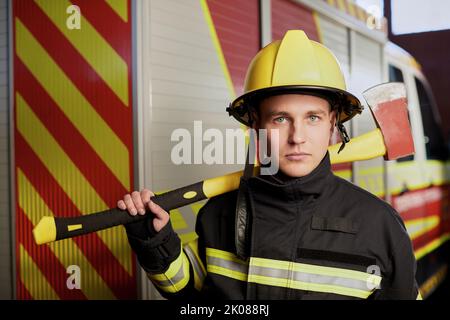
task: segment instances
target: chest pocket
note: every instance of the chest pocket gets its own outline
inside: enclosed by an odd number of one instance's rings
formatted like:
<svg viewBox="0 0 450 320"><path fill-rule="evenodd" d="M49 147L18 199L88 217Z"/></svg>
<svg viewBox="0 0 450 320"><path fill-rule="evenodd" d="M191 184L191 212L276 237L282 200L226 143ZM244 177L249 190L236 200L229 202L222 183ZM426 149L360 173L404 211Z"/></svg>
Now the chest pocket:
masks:
<svg viewBox="0 0 450 320"><path fill-rule="evenodd" d="M349 297L366 299L378 288L381 282L380 272L376 268L376 259L369 256L346 250L345 242L341 243L342 248L339 250L339 242L334 241L324 246L319 246L318 243L312 243L316 248L307 248L303 247L297 248L296 260L301 271L303 271L302 280L308 283L309 292L308 296L315 299L324 294L330 294L334 297ZM340 217L325 217L314 215L311 221L311 229L321 231L336 233L343 233L353 235L357 234L359 230L359 221L353 219ZM353 239L345 239L354 243ZM324 233L323 236L328 237Z"/></svg>
<svg viewBox="0 0 450 320"><path fill-rule="evenodd" d="M356 234L359 228L359 222L348 218L338 217L330 217L312 216L311 229L316 230L331 231L348 233L352 234Z"/></svg>

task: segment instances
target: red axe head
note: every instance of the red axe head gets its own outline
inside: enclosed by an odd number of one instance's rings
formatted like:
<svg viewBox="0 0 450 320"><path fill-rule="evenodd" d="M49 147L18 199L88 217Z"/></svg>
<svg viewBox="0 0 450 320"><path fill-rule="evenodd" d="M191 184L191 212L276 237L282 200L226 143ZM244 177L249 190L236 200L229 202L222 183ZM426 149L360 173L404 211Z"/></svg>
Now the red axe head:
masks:
<svg viewBox="0 0 450 320"><path fill-rule="evenodd" d="M407 107L406 90L404 84L399 82L390 82L375 86L366 90L362 94L368 105L376 122L377 126L382 132L386 148L386 152L384 156L384 160L393 160L414 154L415 150L410 126ZM403 139L397 139L400 135Z"/></svg>

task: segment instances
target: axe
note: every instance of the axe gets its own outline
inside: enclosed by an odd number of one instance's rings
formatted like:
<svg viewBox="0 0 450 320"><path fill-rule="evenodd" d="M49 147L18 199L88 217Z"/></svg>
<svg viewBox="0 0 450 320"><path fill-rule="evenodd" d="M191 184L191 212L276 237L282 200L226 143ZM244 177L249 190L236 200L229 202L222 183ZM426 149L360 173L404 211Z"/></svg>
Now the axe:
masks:
<svg viewBox="0 0 450 320"><path fill-rule="evenodd" d="M344 149L338 154L339 144L329 146L330 162L334 164L370 159L383 156L385 160L394 160L414 153L414 147L408 118L405 86L401 83L385 83L366 90L363 95L375 120L377 128L360 136L351 139ZM42 244L89 233L120 225L135 222L146 218L146 215L130 216L126 210L114 208L100 212L77 217L63 217L43 216L33 230L33 234L36 244ZM228 192L238 189L243 170L225 175L208 179L155 196L150 199L167 211Z"/></svg>

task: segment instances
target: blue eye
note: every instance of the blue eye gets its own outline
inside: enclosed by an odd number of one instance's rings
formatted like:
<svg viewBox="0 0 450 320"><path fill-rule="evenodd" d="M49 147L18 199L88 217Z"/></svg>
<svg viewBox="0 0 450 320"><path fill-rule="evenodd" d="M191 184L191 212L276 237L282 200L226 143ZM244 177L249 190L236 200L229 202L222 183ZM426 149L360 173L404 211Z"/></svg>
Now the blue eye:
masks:
<svg viewBox="0 0 450 320"><path fill-rule="evenodd" d="M314 122L318 121L320 118L319 117L315 115L311 115L310 117L309 115L309 119Z"/></svg>
<svg viewBox="0 0 450 320"><path fill-rule="evenodd" d="M274 121L278 123L282 123L287 119L284 117L277 117L279 118L275 118Z"/></svg>

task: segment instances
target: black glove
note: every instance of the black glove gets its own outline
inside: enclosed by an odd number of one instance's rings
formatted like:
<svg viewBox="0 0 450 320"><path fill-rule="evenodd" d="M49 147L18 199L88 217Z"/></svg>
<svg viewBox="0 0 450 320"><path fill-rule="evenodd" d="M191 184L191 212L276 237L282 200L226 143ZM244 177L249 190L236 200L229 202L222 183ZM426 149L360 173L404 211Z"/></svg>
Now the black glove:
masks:
<svg viewBox="0 0 450 320"><path fill-rule="evenodd" d="M150 213L148 217L142 220L127 224L125 226L129 242L131 247L136 254L139 262L145 271L151 273L163 273L175 259L179 256L181 248L181 241L180 239L173 229L170 221L157 233L153 226L153 217Z"/></svg>

